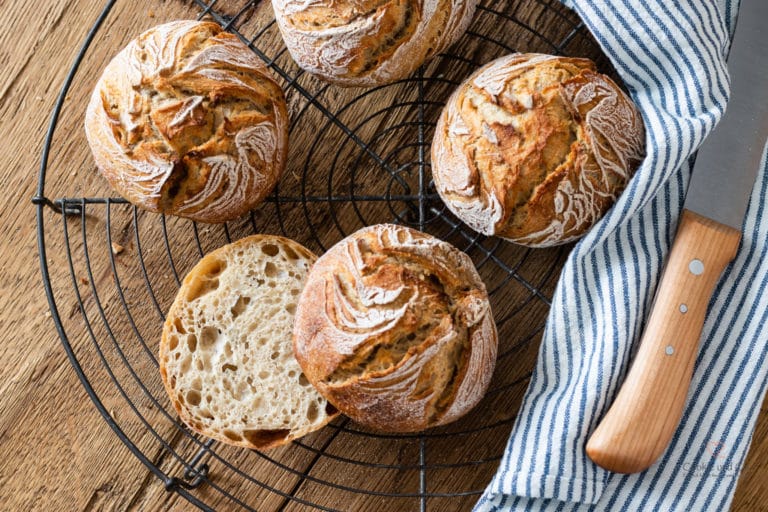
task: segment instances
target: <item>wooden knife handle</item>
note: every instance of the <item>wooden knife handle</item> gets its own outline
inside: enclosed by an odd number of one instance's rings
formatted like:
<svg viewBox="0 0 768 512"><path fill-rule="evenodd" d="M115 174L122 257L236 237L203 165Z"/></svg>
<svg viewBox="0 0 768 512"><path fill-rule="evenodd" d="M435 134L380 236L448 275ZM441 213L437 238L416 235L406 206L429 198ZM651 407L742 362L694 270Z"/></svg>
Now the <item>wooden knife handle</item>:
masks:
<svg viewBox="0 0 768 512"><path fill-rule="evenodd" d="M640 345L631 368L613 404L587 443L586 450L589 457L601 467L618 473L632 473L646 470L665 450L680 421L691 378L708 302L721 273L735 255L741 236L739 231L687 210L683 210L676 237L669 255Z"/></svg>

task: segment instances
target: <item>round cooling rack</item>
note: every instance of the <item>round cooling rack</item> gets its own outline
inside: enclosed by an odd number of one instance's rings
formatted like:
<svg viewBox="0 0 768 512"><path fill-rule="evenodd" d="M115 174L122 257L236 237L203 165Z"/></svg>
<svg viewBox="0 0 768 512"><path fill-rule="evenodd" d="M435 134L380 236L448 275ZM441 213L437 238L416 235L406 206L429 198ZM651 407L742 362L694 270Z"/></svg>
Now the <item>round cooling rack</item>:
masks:
<svg viewBox="0 0 768 512"><path fill-rule="evenodd" d="M345 89L322 83L294 65L279 36L268 1L197 0L191 3L156 2L157 13L172 7L184 17L210 18L238 36L271 68L285 90L292 122L287 170L273 195L249 216L223 225L207 225L141 211L111 193L90 159L83 133L58 133L55 126L68 115L81 127L85 104L106 57L95 57L94 49L111 37L123 45L148 26L169 21L144 5L110 1L89 32L65 82L53 113L43 153L36 197L40 264L53 319L71 363L93 402L120 441L158 477L168 492L176 492L203 510L470 510L497 468L533 366L557 276L569 248L532 250L476 234L449 214L435 192L431 180L429 150L435 123L448 94L473 70L496 57L517 51L585 56L596 60L601 71L611 72L609 64L576 15L554 0L482 1L470 30L451 48L410 77L390 85L365 89ZM406 224L449 241L470 255L489 289L500 338L498 362L488 395L471 413L453 424L417 434L397 435L369 431L344 418L282 448L261 452L225 446L192 433L178 419L163 389L156 357L164 317L186 272L208 251L254 232L283 234L319 253L362 226L385 222ZM145 9L151 20L131 34L115 34L107 28L128 9Z"/></svg>

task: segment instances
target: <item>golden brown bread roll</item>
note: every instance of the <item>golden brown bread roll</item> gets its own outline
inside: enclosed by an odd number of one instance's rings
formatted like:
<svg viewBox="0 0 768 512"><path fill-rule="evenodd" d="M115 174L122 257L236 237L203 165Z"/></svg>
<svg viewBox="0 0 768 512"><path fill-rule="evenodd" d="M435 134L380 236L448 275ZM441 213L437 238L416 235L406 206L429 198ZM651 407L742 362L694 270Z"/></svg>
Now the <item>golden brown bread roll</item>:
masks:
<svg viewBox="0 0 768 512"><path fill-rule="evenodd" d="M475 72L451 96L438 122L432 146L432 169L436 188L449 209L473 229L487 235L497 235L518 243L534 247L549 246L564 243L579 237L605 213L623 189L644 155L644 126L640 115L633 103L610 78L596 72L590 60L535 54L514 54L493 61Z"/></svg>
<svg viewBox="0 0 768 512"><path fill-rule="evenodd" d="M375 225L356 232L334 246L312 267L299 301L294 329L294 353L307 378L334 406L360 424L379 430L401 432L416 431L454 421L475 406L483 396L493 373L497 350L497 334L485 287L468 256L449 244L419 231L397 225Z"/></svg>
<svg viewBox="0 0 768 512"><path fill-rule="evenodd" d="M404 0L272 0L276 20L290 54L300 67L328 81L345 86L368 86L389 83L408 76L427 60L450 46L464 33L474 14L478 0L428 0L424 1Z"/></svg>
<svg viewBox="0 0 768 512"><path fill-rule="evenodd" d="M137 206L155 212L163 212L205 222L224 222L248 212L270 192L280 177L286 159L288 119L283 92L257 57L233 35L222 31L220 26L211 22L179 21L153 27L131 42L108 64L93 93L86 112L85 129L97 166L116 191Z"/></svg>

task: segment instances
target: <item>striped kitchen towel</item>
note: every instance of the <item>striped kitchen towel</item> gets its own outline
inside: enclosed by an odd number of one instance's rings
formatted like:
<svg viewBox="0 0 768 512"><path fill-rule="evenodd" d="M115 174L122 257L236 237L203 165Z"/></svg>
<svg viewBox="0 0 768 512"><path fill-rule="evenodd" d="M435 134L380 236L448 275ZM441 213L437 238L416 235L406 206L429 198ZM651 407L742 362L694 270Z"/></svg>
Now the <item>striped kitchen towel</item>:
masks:
<svg viewBox="0 0 768 512"><path fill-rule="evenodd" d="M614 207L596 227L574 247L563 270L553 301L537 364L497 473L477 504L475 511L540 510L720 511L728 509L743 465L766 386L768 373L768 217L768 172L765 158L752 195L738 257L725 272L712 299L682 423L663 457L646 472L630 475L613 474L591 463L584 451L586 441L617 392L632 356L633 341L639 338L681 212L691 169L689 158L722 115L729 91L725 59L740 2L721 0L572 0L565 2L580 15L615 66L643 114L647 132L647 158Z"/></svg>

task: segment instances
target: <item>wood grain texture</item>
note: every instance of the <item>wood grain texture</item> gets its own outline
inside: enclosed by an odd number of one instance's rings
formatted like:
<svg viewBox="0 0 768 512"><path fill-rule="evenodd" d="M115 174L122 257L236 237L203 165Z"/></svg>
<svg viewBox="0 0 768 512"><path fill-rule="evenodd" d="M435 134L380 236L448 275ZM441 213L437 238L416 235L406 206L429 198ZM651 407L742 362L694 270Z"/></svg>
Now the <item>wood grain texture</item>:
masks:
<svg viewBox="0 0 768 512"><path fill-rule="evenodd" d="M5 143L0 185L5 192L0 208L0 239L3 261L0 270L0 501L6 510L191 510L189 503L163 486L118 440L85 394L61 347L42 291L35 239L34 209L30 203L36 184L40 152L51 109L76 51L104 3L100 0L48 0L31 7L25 2L0 2L0 53L4 71L0 77L0 135ZM182 275L199 257L192 233L174 218L167 221L176 268L170 267L164 245L149 242L163 235L158 218L139 213L136 224L129 208L114 204L108 231L103 207L89 209L84 223L80 217L67 222L75 268L75 278L68 272L62 219L46 209L44 221L52 234L47 241L52 283L72 343L105 407L149 458L171 475L180 476L182 467L144 426L109 379L84 326L83 313L73 294L77 285L97 339L105 341L105 357L142 415L182 457L190 457L198 447L165 416L162 390L159 375L132 329L115 288L119 280L140 336L154 351L162 322L147 292L139 262L136 232L140 233L141 250L160 309L167 310L177 287L173 270ZM418 470L350 470L343 458L376 460L383 464L418 465L418 440L362 437L330 427L305 438L302 446L291 446L268 453L269 459L248 450L217 448L216 455L258 477L275 490L296 490L299 497L329 506L344 506L351 510L378 510L395 507L403 501L330 489L318 482L332 479L349 486L374 485L380 491L418 491ZM446 493L459 486L483 487L493 473L527 383L527 376L535 361L539 331L534 328L546 315L546 305L536 301L519 312L516 307L531 296L523 286L514 284L494 306L495 317L508 320L499 328L510 341L500 349L500 365L490 394L467 420L451 428L454 433L481 423L498 425L461 438L449 447L437 437L426 441L427 463L446 464L478 457L491 460L470 471L434 470L427 490ZM135 35L157 23L191 16L196 11L188 2L168 1L151 4L119 1L106 21L75 80L83 84L72 89L62 114L45 190L53 197L105 196L111 193L93 165L82 130L83 113L92 84L108 61ZM767 510L768 421L763 410L733 506L736 511ZM306 510L300 504L288 504L280 494L227 473L219 460L212 462L212 483L265 510ZM560 255L548 250L531 256L506 245L495 253L504 260L519 262L518 273L550 295L556 279L547 272ZM519 6L518 15L542 30L559 22L548 18L534 1ZM470 510L474 496L458 501L431 497L427 510ZM222 228L201 228L202 250L209 251L227 240ZM297 472L311 464L316 450L326 445L329 455L313 466L310 479L302 480L295 472L280 470L276 462ZM514 43L532 52L549 50L529 33L521 32ZM281 209L287 228L305 223L300 206ZM217 489L207 485L198 490L200 497L227 511ZM139 388L114 347L120 346L150 393ZM361 127L361 136L372 137L387 119L383 114ZM102 305L119 342L113 345L98 314L97 299ZM373 96L377 103L410 98L401 89ZM350 230L359 222L349 206L336 212ZM586 53L590 45L579 36L567 47L570 53ZM295 179L280 184L296 192L303 170L294 160ZM327 214L310 204L309 213L335 230ZM324 125L308 120L300 128L314 136ZM84 239L89 242L92 281L83 260ZM486 265L481 269L486 282L503 279ZM339 147L319 148L315 159L332 157ZM325 193L327 181L322 179L310 186L309 193ZM304 104L296 96L288 99L294 116ZM220 2L229 13L236 12L242 2ZM110 240L123 248L111 264ZM342 101L345 94L329 88L324 96ZM231 225L232 236L248 231L248 225ZM365 108L349 109L346 120L355 119ZM243 24L258 26L254 16ZM493 17L477 19L490 25ZM530 335L534 343L522 343Z"/></svg>
<svg viewBox="0 0 768 512"><path fill-rule="evenodd" d="M629 372L614 402L588 441L586 449L590 458L601 467L618 473L633 473L645 470L665 451L679 423L690 384L708 303L722 272L735 256L742 235L739 231L687 210L683 210L674 242L655 296L654 303Z"/></svg>

